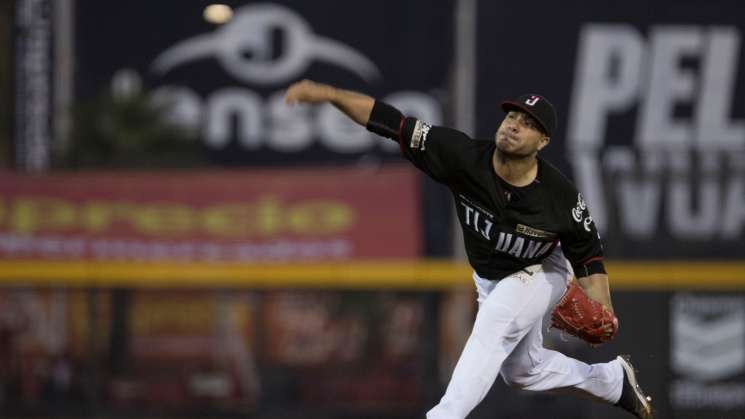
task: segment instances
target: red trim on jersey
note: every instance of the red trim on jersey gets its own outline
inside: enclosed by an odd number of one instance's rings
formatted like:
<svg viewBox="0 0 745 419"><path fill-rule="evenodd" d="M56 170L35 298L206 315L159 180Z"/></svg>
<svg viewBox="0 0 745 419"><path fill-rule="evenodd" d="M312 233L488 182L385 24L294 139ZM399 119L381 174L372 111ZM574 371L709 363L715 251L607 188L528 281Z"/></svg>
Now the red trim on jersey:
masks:
<svg viewBox="0 0 745 419"><path fill-rule="evenodd" d="M406 118L402 116L400 120L398 134L398 141L400 150L402 155L405 155L404 151L403 138L403 130L405 119Z"/></svg>
<svg viewBox="0 0 745 419"><path fill-rule="evenodd" d="M585 265L592 262L600 260L601 261L603 260L603 256L595 256L597 257L592 257L582 262L580 262L581 265Z"/></svg>

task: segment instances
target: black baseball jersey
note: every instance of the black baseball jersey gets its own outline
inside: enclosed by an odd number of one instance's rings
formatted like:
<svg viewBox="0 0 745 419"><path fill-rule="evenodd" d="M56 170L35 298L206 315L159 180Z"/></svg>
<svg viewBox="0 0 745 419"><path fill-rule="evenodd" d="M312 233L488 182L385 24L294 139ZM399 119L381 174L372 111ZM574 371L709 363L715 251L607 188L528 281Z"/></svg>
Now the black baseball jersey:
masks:
<svg viewBox="0 0 745 419"><path fill-rule="evenodd" d="M448 186L454 197L456 210L463 232L466 252L470 263L479 276L486 279L499 280L525 267L539 263L561 242L561 249L579 277L605 272L602 262L602 248L598 233L584 201L572 183L552 165L539 157L537 178L530 185L523 187L512 186L497 176L492 166L492 157L496 148L494 141L475 140L457 130L429 125L414 118L401 119L396 136L404 156L433 179Z"/></svg>

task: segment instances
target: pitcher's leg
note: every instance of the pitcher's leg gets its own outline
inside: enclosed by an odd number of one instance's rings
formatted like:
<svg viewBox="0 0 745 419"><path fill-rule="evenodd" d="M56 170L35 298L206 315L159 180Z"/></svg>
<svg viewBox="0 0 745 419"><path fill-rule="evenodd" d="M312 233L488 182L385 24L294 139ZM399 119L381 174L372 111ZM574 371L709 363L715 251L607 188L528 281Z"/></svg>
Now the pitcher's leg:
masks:
<svg viewBox="0 0 745 419"><path fill-rule="evenodd" d="M427 419L463 419L481 402L493 384L504 360L530 329L535 322L540 320L544 310L540 308L550 299L551 290L546 284L542 271L537 270L529 275L507 277L498 283L481 304L470 336L458 361L446 391L439 404L427 413Z"/></svg>
<svg viewBox="0 0 745 419"><path fill-rule="evenodd" d="M541 322L538 322L503 363L501 373L504 380L507 384L526 390L535 391L545 391L561 389L589 396L611 403L617 402L620 397L623 383L623 370L617 359L607 363L588 364L567 356L559 352L543 348Z"/></svg>
<svg viewBox="0 0 745 419"><path fill-rule="evenodd" d="M623 381L623 371L620 363L616 360L610 362L591 365L569 357L559 352L543 348L542 319L540 319L517 346L503 364L501 373L506 383L528 390L541 391L567 389L612 403L616 402L620 398ZM555 251L542 263L545 279L552 289L551 298L544 311L549 312L560 298L566 287L566 282L572 275L569 264L560 252Z"/></svg>

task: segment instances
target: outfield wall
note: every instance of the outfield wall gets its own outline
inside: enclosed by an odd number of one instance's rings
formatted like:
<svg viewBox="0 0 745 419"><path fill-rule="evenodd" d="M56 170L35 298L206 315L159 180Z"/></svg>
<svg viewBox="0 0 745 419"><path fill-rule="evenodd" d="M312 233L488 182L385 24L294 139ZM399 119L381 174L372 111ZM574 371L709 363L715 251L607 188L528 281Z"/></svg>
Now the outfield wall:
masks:
<svg viewBox="0 0 745 419"><path fill-rule="evenodd" d="M420 415L438 399L469 330L476 306L467 266L442 261L288 265L123 264L44 263L0 262L0 358L3 362L0 391L11 404L0 403L2 416L34 417L51 413L69 417L86 414L116 417L230 417L393 418ZM610 262L608 266L614 290L613 302L622 324L617 339L597 349L547 329L545 345L590 362L604 362L620 353L631 353L662 417L689 418L739 418L745 411L740 395L745 389L745 268L737 263L650 263ZM520 393L498 381L473 418L528 416L622 418L623 414L602 405L572 398Z"/></svg>

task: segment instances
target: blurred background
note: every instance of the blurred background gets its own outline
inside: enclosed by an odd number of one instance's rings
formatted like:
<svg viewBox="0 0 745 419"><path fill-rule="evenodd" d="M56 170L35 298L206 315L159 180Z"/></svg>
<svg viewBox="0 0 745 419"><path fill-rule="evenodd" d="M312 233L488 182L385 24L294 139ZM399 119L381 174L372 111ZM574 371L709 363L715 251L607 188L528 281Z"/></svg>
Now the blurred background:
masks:
<svg viewBox="0 0 745 419"><path fill-rule="evenodd" d="M597 349L547 330L546 345L589 362L605 362L619 353L631 354L661 418L745 418L745 68L741 61L745 11L738 0L508 2L469 0L228 2L218 6L206 1L3 0L0 11L0 416L10 418L420 418L440 398L470 328L476 301L447 190L422 176L400 158L397 145L356 127L330 106L286 108L281 101L287 85L304 77L368 93L430 123L451 126L488 141L502 118L501 100L533 91L550 97L559 112L559 129L543 156L576 181L603 235L620 332L613 342ZM515 391L499 380L470 418L624 418L624 413L592 401Z"/></svg>

